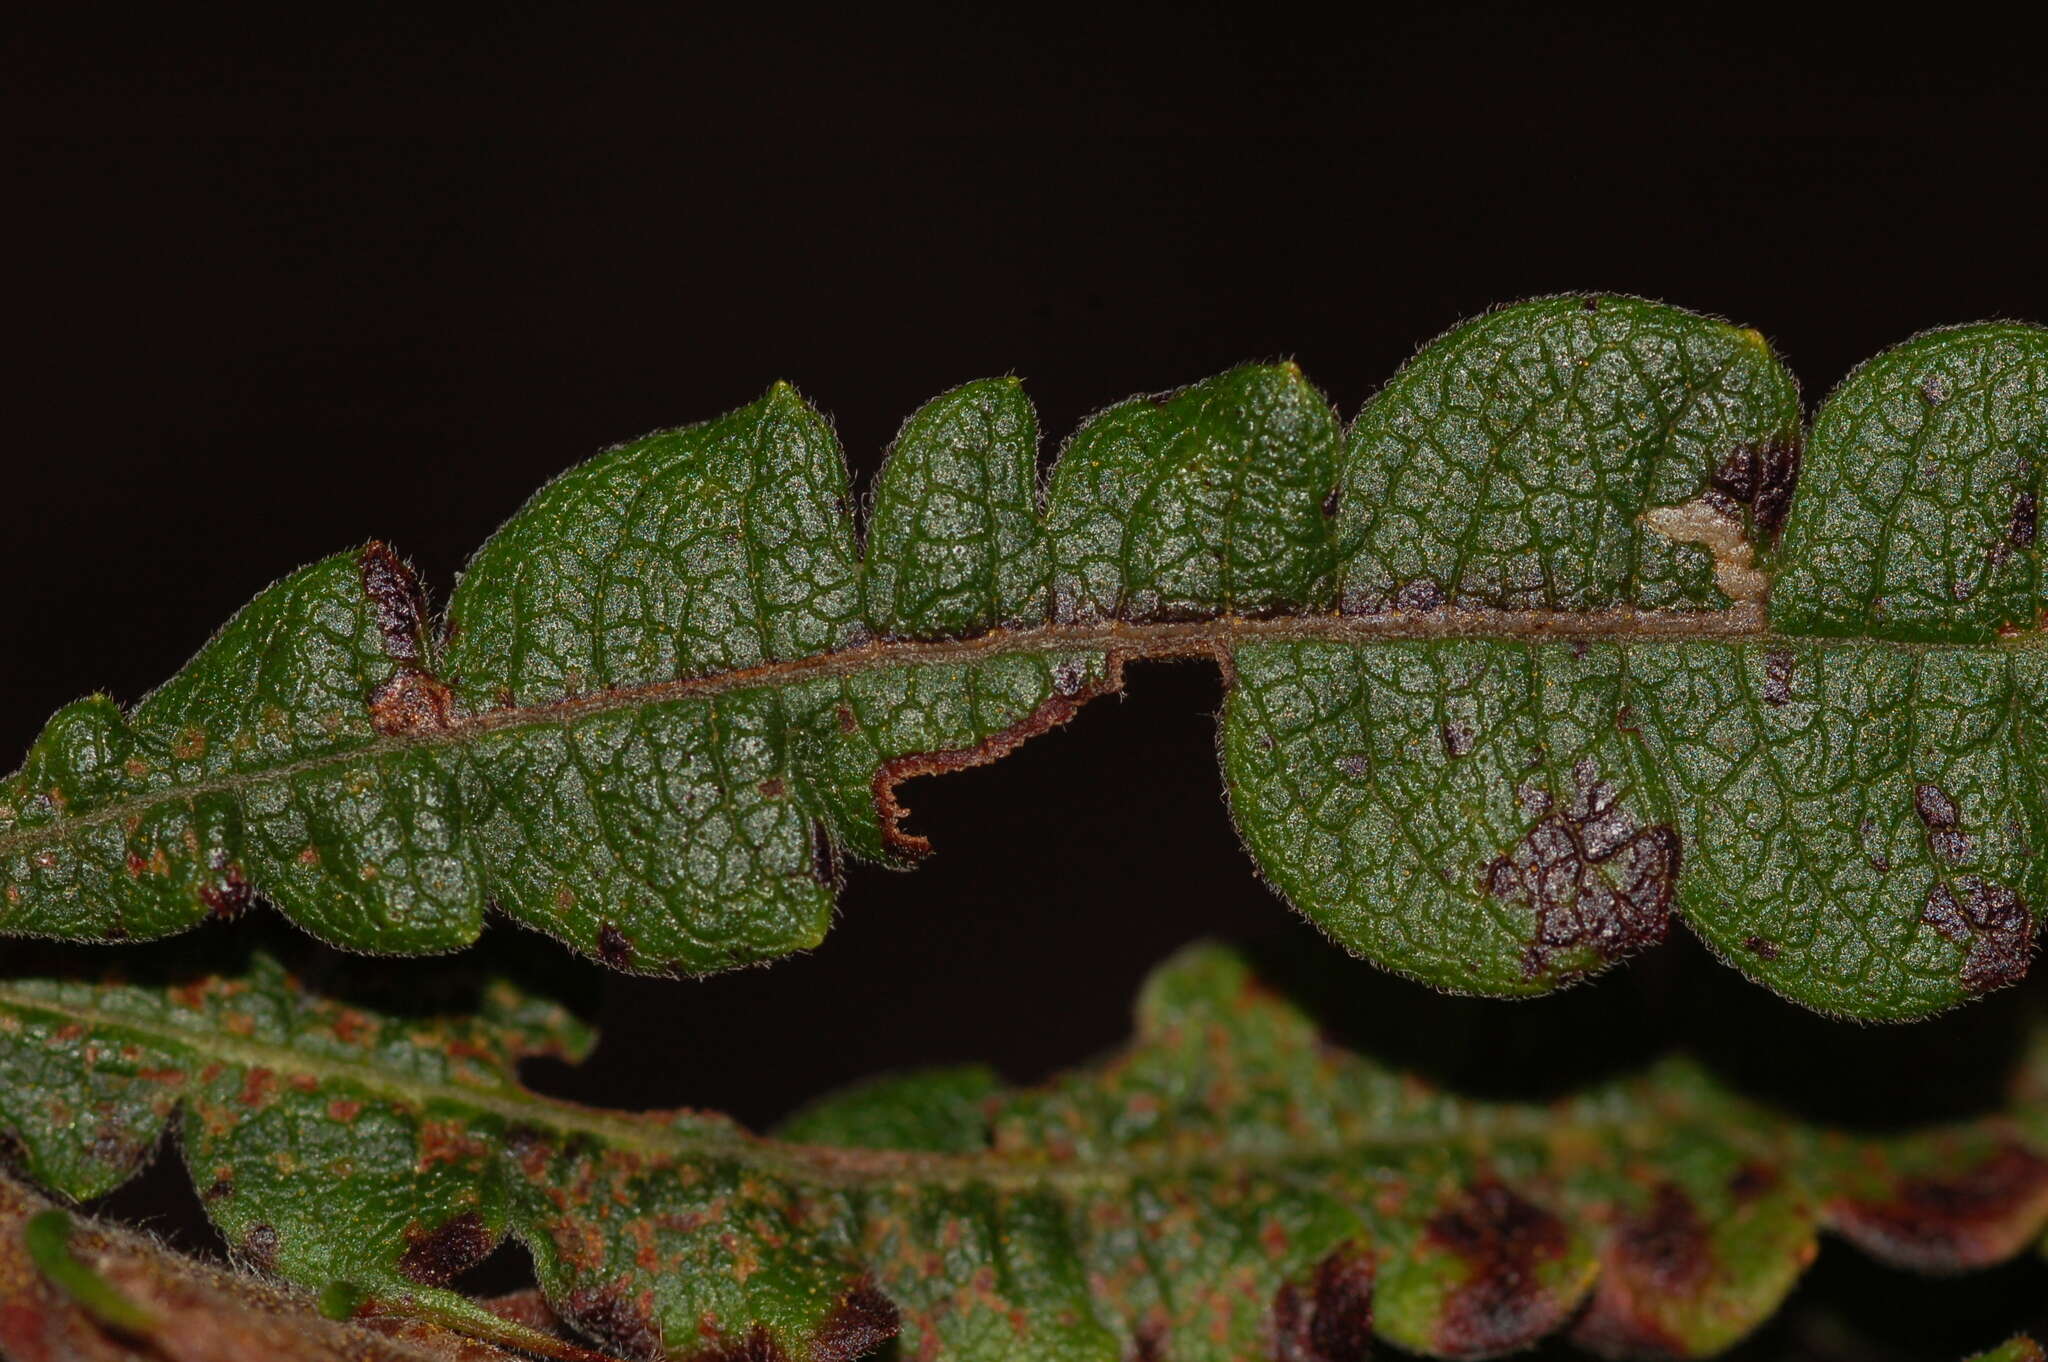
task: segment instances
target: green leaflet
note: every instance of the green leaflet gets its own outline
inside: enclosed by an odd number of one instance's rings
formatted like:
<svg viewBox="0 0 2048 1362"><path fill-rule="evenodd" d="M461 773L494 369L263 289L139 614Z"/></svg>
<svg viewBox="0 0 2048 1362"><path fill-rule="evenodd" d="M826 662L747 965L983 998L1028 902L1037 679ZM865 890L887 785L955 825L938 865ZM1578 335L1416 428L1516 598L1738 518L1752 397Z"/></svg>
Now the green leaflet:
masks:
<svg viewBox="0 0 2048 1362"><path fill-rule="evenodd" d="M1454 607L1595 612L1623 605L1696 612L1724 608L1708 554L1642 525L1646 512L1715 498L1708 508L1752 543L1766 547L1783 521L1797 467L1800 411L1798 387L1760 335L1678 310L1605 296L1567 296L1520 304L1463 324L1423 349L1363 411L1349 434L1339 521L1346 554L1340 595L1348 612Z"/></svg>
<svg viewBox="0 0 2048 1362"><path fill-rule="evenodd" d="M2041 327L1990 324L1928 332L1869 361L1853 374L1816 417L1808 450L1809 472L1786 536L1783 567L1772 600L1773 621L1787 633L1969 642L1987 641L2008 630L2035 631L2045 602L2037 528L2043 470L2048 464L2048 341Z"/></svg>
<svg viewBox="0 0 2048 1362"><path fill-rule="evenodd" d="M243 936L208 942L242 949L223 969L153 957L144 976L96 983L63 974L0 981L0 1122L33 1177L72 1197L104 1192L134 1172L175 1119L183 1158L209 1212L242 1259L339 1302L462 1320L471 1307L447 1285L509 1234L526 1246L551 1305L595 1341L624 1354L844 1360L900 1332L903 1356L956 1359L1357 1358L1372 1336L1435 1356L1476 1358L1564 1329L1607 1355L1703 1356L1729 1346L1775 1310L1830 1227L1886 1260L1927 1271L2002 1261L2038 1240L2048 1216L2048 1030L2037 1034L2002 1115L1877 1139L1811 1127L1743 1101L1682 1058L1544 1107L1458 1098L1328 1042L1312 1017L1219 947L1186 949L1145 984L1128 1048L1038 1089L1006 1089L980 1070L884 1078L809 1109L767 1141L710 1114L613 1114L533 1096L514 1075L523 1055L579 1056L592 1038L561 1009L498 981L473 994L388 965L313 987Z"/></svg>
<svg viewBox="0 0 2048 1362"><path fill-rule="evenodd" d="M827 422L784 385L730 416L622 445L553 481L479 550L434 630L410 572L381 544L319 562L264 592L174 679L127 714L103 696L61 710L0 794L0 930L91 941L163 936L262 896L330 943L396 954L454 950L475 938L486 902L623 970L696 975L815 946L827 930L843 855L904 864L926 848L901 822L900 781L994 758L1116 687L1130 658L1214 656L1230 683L1220 742L1230 806L1263 875L1346 949L1441 988L1508 996L1564 987L1665 936L1676 916L1744 972L1811 1008L1873 1020L1924 1017L2024 973L2045 888L2038 482L2048 462L2048 331L2009 323L1929 333L1862 366L1801 430L1798 388L1758 333L1662 305L1602 295L1536 299L1466 323L1420 352L1345 430L1293 365L1249 365L1175 393L1130 399L1083 424L1039 487L1035 415L1014 380L968 383L910 417L877 478L861 544L845 465Z"/></svg>

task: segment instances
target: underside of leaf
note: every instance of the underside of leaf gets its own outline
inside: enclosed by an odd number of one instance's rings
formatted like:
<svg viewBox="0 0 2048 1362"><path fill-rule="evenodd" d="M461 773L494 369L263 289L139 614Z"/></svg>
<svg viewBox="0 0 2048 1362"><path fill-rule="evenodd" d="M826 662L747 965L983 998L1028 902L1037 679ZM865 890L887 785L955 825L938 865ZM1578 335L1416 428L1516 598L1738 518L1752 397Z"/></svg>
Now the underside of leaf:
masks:
<svg viewBox="0 0 2048 1362"><path fill-rule="evenodd" d="M1743 972L1814 1009L1869 1019L1919 1018L2015 980L2028 968L2046 876L2039 505L2048 453L2048 331L2002 323L1928 333L1868 362L1803 424L1798 387L1757 332L1636 298L1583 294L1512 305L1462 325L1427 347L1345 428L1294 365L1257 365L1104 410L1072 436L1040 486L1036 415L1014 379L966 384L912 415L876 478L862 536L846 465L827 421L785 385L726 417L620 445L550 483L477 552L436 626L409 569L381 543L315 563L257 597L177 676L128 712L97 695L60 710L0 795L0 929L85 941L156 938L264 898L327 942L384 954L452 951L474 940L488 905L625 971L699 975L815 946L828 928L844 856L905 865L927 849L903 820L902 781L995 758L1117 687L1130 659L1213 657L1229 685L1220 743L1229 802L1262 875L1344 948L1443 989L1515 997L1575 983L1686 923Z"/></svg>
<svg viewBox="0 0 2048 1362"><path fill-rule="evenodd" d="M29 1175L71 1198L102 1194L138 1169L170 1129L208 1213L242 1262L353 1310L489 1324L450 1284L509 1236L524 1244L553 1313L602 1349L625 1357L850 1360L897 1336L905 1358L1201 1361L1360 1359L1374 1337L1433 1357L1486 1357L1564 1330L1611 1357L1703 1357L1731 1345L1776 1310L1830 1228L1885 1261L1924 1272L2001 1262L2039 1242L2048 1216L2048 1029L2037 1029L2002 1110L1968 1122L1879 1137L1814 1126L1745 1100L1682 1057L1543 1106L1457 1097L1336 1045L1308 1012L1219 946L1184 950L1145 984L1128 1047L1037 1089L1009 1089L984 1070L949 1070L880 1080L815 1105L767 1140L708 1113L617 1114L537 1097L517 1083L522 1056L579 1056L592 1037L560 1008L500 982L426 998L416 972L333 970L319 990L240 934L209 934L213 959L118 965L104 981L61 971L0 981L0 1125Z"/></svg>

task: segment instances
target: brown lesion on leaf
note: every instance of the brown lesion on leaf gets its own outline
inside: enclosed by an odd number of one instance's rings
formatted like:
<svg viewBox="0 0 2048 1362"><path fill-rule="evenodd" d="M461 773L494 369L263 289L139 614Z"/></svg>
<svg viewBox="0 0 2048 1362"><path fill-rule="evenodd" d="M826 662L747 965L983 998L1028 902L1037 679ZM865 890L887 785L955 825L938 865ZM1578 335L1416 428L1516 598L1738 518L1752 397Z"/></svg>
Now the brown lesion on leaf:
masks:
<svg viewBox="0 0 2048 1362"><path fill-rule="evenodd" d="M154 1142L153 1138L145 1140L137 1137L136 1133L128 1129L118 1116L110 1115L102 1119L86 1148L91 1160L113 1168L132 1169L140 1166Z"/></svg>
<svg viewBox="0 0 2048 1362"><path fill-rule="evenodd" d="M566 1293L557 1312L574 1327L591 1336L624 1358L657 1359L667 1355L656 1320L652 1289L633 1290L628 1279L619 1278L601 1287L581 1286Z"/></svg>
<svg viewBox="0 0 2048 1362"><path fill-rule="evenodd" d="M821 887L836 890L842 882L841 860L838 847L825 820L813 817L809 825L811 848L810 864L808 870L810 878Z"/></svg>
<svg viewBox="0 0 2048 1362"><path fill-rule="evenodd" d="M900 1333L901 1321L897 1306L866 1276L861 1277L841 1296L798 1354L813 1362L853 1362L872 1353ZM792 1354L760 1323L737 1337L723 1337L707 1314L700 1329L711 1342L708 1347L686 1354L693 1362L791 1362Z"/></svg>
<svg viewBox="0 0 2048 1362"><path fill-rule="evenodd" d="M482 1261L494 1246L493 1236L477 1212L470 1211L459 1214L431 1231L416 1222L407 1227L405 1234L407 1243L397 1262L398 1271L408 1279L426 1286L445 1286L469 1268Z"/></svg>
<svg viewBox="0 0 2048 1362"><path fill-rule="evenodd" d="M1405 584L1396 591L1393 600L1394 609L1403 613L1420 614L1436 611L1444 605L1446 598L1443 588L1437 582L1427 579L1416 579Z"/></svg>
<svg viewBox="0 0 2048 1362"><path fill-rule="evenodd" d="M1647 1207L1618 1215L1601 1249L1601 1272L1592 1301L1574 1328L1573 1342L1606 1356L1683 1357L1691 1354L1683 1339L1673 1334L1664 1322L1674 1306L1698 1297L1715 1268L1709 1231L1691 1196L1669 1182L1658 1184Z"/></svg>
<svg viewBox="0 0 2048 1362"><path fill-rule="evenodd" d="M2035 935L2035 920L2029 907L2016 891L1982 876L1969 874L1935 882L1929 890L1919 919L1947 941L1969 946L1959 975L1965 987L1974 992L1985 992L2015 983L2027 974Z"/></svg>
<svg viewBox="0 0 2048 1362"><path fill-rule="evenodd" d="M2030 488L2016 493L2010 510L2006 541L2014 550L2023 550L2033 547L2037 539L2039 510L2037 496Z"/></svg>
<svg viewBox="0 0 2048 1362"><path fill-rule="evenodd" d="M1456 1255L1466 1267L1465 1278L1445 1296L1434 1342L1436 1351L1449 1357L1481 1357L1528 1346L1559 1325L1577 1301L1563 1299L1540 1280L1542 1268L1565 1258L1571 1240L1563 1221L1554 1213L1527 1200L1498 1180L1488 1179L1472 1185L1458 1201L1438 1211L1424 1224L1423 1245Z"/></svg>
<svg viewBox="0 0 2048 1362"><path fill-rule="evenodd" d="M1370 1356L1372 1336L1372 1300L1376 1265L1371 1253L1354 1241L1345 1241L1318 1262L1309 1282L1285 1281L1276 1292L1272 1304L1273 1362L1363 1362Z"/></svg>
<svg viewBox="0 0 2048 1362"><path fill-rule="evenodd" d="M1588 757L1573 765L1571 794L1561 806L1544 787L1532 782L1521 787L1517 798L1534 823L1514 847L1488 864L1481 877L1486 894L1531 911L1536 929L1523 958L1524 974L1532 978L1545 974L1559 955L1590 949L1609 962L1661 941L1667 933L1680 860L1680 840L1675 828L1664 824L1642 826Z"/></svg>
<svg viewBox="0 0 2048 1362"><path fill-rule="evenodd" d="M1781 949L1777 943L1768 938L1758 935L1749 935L1742 940L1744 948L1762 960L1768 962L1776 960L1781 955Z"/></svg>
<svg viewBox="0 0 2048 1362"><path fill-rule="evenodd" d="M1962 983L1973 992L1983 992L2015 983L2027 973L2036 925L2031 908L2016 891L1980 874L1966 874L1937 878L1929 889L1919 918L1945 940L1968 948L1961 970ZM1938 862L1951 867L1968 861L1975 854L1975 841L1962 829L1960 812L1954 799L1938 785L1924 781L1913 788L1913 807L1926 832L1929 849Z"/></svg>
<svg viewBox="0 0 2048 1362"><path fill-rule="evenodd" d="M629 937L613 923L607 921L600 924L597 939L598 952L602 960L611 967L622 970L631 967L635 954L634 945Z"/></svg>
<svg viewBox="0 0 2048 1362"><path fill-rule="evenodd" d="M2035 485L2038 471L2031 460L2022 459L2016 472L2004 535L1986 548L1987 564L1994 569L2003 567L2015 553L2023 553L2033 548L2038 538L2039 505Z"/></svg>
<svg viewBox="0 0 2048 1362"><path fill-rule="evenodd" d="M214 866L217 878L213 883L201 886L198 891L201 901L206 904L211 918L216 921L231 922L240 918L252 905L253 891L247 882L239 865L230 862Z"/></svg>
<svg viewBox="0 0 2048 1362"><path fill-rule="evenodd" d="M453 696L447 686L436 678L414 668L402 667L373 693L369 705L372 727L381 736L400 736L445 730L454 726Z"/></svg>
<svg viewBox="0 0 2048 1362"><path fill-rule="evenodd" d="M1841 1197L1826 1207L1830 1225L1875 1257L1894 1265L1924 1272L1953 1272L2002 1262L2034 1242L2048 1216L2048 1160L2009 1140L1972 1164L1952 1172L1901 1177L1885 1199Z"/></svg>
<svg viewBox="0 0 2048 1362"><path fill-rule="evenodd" d="M1104 672L1100 680L1086 681L1076 674L1056 678L1055 693L1023 719L966 749L908 754L882 763L872 779L872 794L884 847L893 854L904 859L918 859L930 854L931 846L927 838L904 831L901 825L909 810L897 798L897 787L906 780L993 763L1039 735L1066 724L1091 700L1120 691L1123 683L1121 658L1114 652L1105 654Z"/></svg>
<svg viewBox="0 0 2048 1362"><path fill-rule="evenodd" d="M278 1231L268 1223L258 1223L251 1226L239 1245L239 1255L258 1271L266 1273L274 1272L281 1247L281 1241Z"/></svg>
<svg viewBox="0 0 2048 1362"><path fill-rule="evenodd" d="M810 1341L811 1362L851 1362L868 1354L896 1336L902 1327L897 1305L869 1278L864 1276L852 1285L822 1322Z"/></svg>
<svg viewBox="0 0 2048 1362"><path fill-rule="evenodd" d="M1974 849L1971 839L1960 830L1959 812L1953 800L1939 787L1930 783L1921 783L1915 786L1913 803L1916 814L1927 830L1930 849L1943 861L1955 864L1967 859Z"/></svg>
<svg viewBox="0 0 2048 1362"><path fill-rule="evenodd" d="M1774 707L1783 707L1791 702L1795 660L1794 654L1788 648L1774 648L1766 651L1764 673L1760 693L1765 703Z"/></svg>

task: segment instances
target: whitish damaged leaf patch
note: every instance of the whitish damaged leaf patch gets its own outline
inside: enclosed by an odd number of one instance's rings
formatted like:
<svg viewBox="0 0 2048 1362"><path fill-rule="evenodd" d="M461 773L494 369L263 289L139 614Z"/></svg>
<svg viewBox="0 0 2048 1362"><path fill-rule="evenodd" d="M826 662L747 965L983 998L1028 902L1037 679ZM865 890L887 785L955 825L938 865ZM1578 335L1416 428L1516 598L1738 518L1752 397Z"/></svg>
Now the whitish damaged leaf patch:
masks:
<svg viewBox="0 0 2048 1362"><path fill-rule="evenodd" d="M905 819L902 782L996 758L1116 688L1130 659L1213 657L1229 684L1221 744L1229 800L1261 874L1344 948L1438 987L1495 995L1538 993L1580 980L1686 924L1743 972L1814 1009L1869 1019L1919 1018L2019 978L2031 959L2044 892L2042 577L2037 521L2048 447L2048 331L2005 323L1928 333L1868 362L1803 424L1798 387L1758 332L1637 298L1578 294L1517 304L1463 324L1422 350L1346 428L1294 365L1249 365L1176 392L1129 399L1083 424L1040 484L1035 413L1013 379L965 384L911 416L878 475L861 542L851 479L828 422L784 384L728 416L620 445L551 482L476 553L436 627L403 562L380 544L313 564L257 597L177 677L127 712L97 696L61 710L0 792L0 929L82 941L161 937L263 897L329 943L396 954L454 950L475 938L487 903L621 970L699 975L817 945L848 856L904 864L929 849Z"/></svg>
<svg viewBox="0 0 2048 1362"><path fill-rule="evenodd" d="M1376 1339L1436 1357L1487 1357L1562 1330L1605 1356L1706 1356L1730 1346L1776 1310L1830 1228L1885 1261L1920 1271L1953 1271L2002 1261L2039 1242L2048 1213L2048 1031L2036 1030L2002 1113L1882 1138L1817 1127L1746 1101L1682 1058L1542 1106L1483 1101L1446 1092L1335 1044L1310 1014L1221 947L1184 950L1146 982L1127 1047L1036 1089L1009 1088L978 1068L884 1078L814 1105L767 1139L705 1112L618 1114L537 1097L514 1071L525 1055L579 1056L592 1037L561 1009L498 981L474 991L403 968L334 969L317 989L267 953L218 954L249 935L212 939L216 964L156 962L125 980L55 972L0 981L0 1126L29 1174L68 1197L92 1196L123 1182L171 1131L204 1206L245 1266L310 1289L340 1313L430 1317L504 1340L505 1326L448 1288L508 1236L525 1246L549 1309L579 1338L623 1357L822 1361L869 1355L893 1337L898 1355L942 1360L1362 1359Z"/></svg>

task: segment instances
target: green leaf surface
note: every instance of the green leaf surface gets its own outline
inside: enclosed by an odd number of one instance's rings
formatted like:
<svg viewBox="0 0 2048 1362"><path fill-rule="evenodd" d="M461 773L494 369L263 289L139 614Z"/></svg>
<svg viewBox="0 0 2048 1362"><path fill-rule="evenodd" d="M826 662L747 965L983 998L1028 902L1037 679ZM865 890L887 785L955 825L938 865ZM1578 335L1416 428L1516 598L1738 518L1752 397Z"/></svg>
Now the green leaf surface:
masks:
<svg viewBox="0 0 2048 1362"><path fill-rule="evenodd" d="M1572 295L1501 308L1427 345L1346 429L1292 364L1248 365L1176 392L1130 399L1085 422L1039 485L1036 417L1015 380L967 383L910 417L875 481L862 544L851 481L829 423L785 384L728 416L618 446L551 482L477 552L436 628L403 561L380 544L315 563L257 597L179 675L128 712L96 695L61 710L0 792L0 930L85 941L162 937L261 897L331 944L395 954L456 950L476 937L487 903L621 970L699 975L816 946L828 928L845 857L907 865L928 848L903 822L902 781L994 759L1119 686L1130 659L1211 656L1229 685L1220 744L1229 801L1261 874L1344 948L1440 988L1510 997L1571 985L1688 923L1724 960L1806 1006L1861 1019L1920 1018L2021 977L2034 949L2048 832L2041 738L2039 479L2048 462L2048 330L2006 323L1928 333L1860 367L1803 429L1797 386L1757 331L1636 298Z"/></svg>
<svg viewBox="0 0 2048 1362"><path fill-rule="evenodd" d="M240 936L209 940L215 954L92 980L66 972L0 980L0 1124L30 1175L73 1198L101 1193L134 1173L170 1128L204 1205L240 1259L348 1308L461 1320L472 1307L449 1286L508 1235L525 1246L551 1307L598 1345L625 1355L850 1360L900 1334L898 1356L934 1359L1356 1359L1375 1337L1435 1357L1484 1357L1562 1330L1607 1356L1705 1356L1731 1345L1772 1314L1831 1228L1886 1261L1926 1272L1983 1266L2027 1250L2048 1223L2048 1029L2037 1029L2003 1111L1963 1123L1874 1137L1814 1126L1745 1100L1683 1057L1543 1105L1472 1100L1335 1045L1311 1014L1219 946L1183 950L1145 983L1128 1046L1036 1089L1007 1088L979 1069L896 1076L817 1103L768 1140L705 1112L613 1113L534 1096L515 1076L524 1056L580 1056L592 1037L563 1010L498 981L472 995L413 969L336 969L318 986Z"/></svg>

